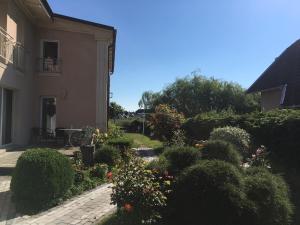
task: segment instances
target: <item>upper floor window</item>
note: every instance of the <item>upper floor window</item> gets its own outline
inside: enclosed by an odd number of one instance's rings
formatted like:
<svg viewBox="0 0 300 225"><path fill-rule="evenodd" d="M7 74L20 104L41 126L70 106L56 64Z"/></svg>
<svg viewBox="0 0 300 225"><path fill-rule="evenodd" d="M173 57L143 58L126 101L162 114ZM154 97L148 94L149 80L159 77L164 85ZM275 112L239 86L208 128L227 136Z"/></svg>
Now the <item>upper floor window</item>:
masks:
<svg viewBox="0 0 300 225"><path fill-rule="evenodd" d="M59 42L57 41L52 41L44 40L42 41L41 52L41 57L39 61L40 72L60 73L61 68L61 63L59 57Z"/></svg>

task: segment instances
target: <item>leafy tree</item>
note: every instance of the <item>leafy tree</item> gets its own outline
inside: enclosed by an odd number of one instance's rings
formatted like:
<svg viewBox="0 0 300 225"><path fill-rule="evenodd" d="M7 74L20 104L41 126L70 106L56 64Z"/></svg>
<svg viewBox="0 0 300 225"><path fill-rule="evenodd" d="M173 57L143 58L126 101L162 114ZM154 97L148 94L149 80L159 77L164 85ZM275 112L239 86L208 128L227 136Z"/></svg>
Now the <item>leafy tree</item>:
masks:
<svg viewBox="0 0 300 225"><path fill-rule="evenodd" d="M155 93L151 91L148 91L144 92L141 99L138 104L140 108L144 108L146 111L152 109L156 108L155 107L155 102L159 99L160 95L159 93Z"/></svg>
<svg viewBox="0 0 300 225"><path fill-rule="evenodd" d="M123 107L119 105L115 102L111 102L109 106L109 117L110 119L114 119L121 116L124 112L125 114L125 111Z"/></svg>
<svg viewBox="0 0 300 225"><path fill-rule="evenodd" d="M149 92L145 92L143 96L147 101L147 107L152 107L153 109L160 104L166 104L175 109L179 112L182 113L187 117L195 116L195 115L213 110L218 111L226 110L230 109L237 113L245 113L257 110L260 108L260 96L256 94L246 94L244 89L239 85L235 83L223 81L213 78L209 78L193 73L193 77L187 77L179 79L165 88L161 93L153 93L152 91L149 97Z"/></svg>

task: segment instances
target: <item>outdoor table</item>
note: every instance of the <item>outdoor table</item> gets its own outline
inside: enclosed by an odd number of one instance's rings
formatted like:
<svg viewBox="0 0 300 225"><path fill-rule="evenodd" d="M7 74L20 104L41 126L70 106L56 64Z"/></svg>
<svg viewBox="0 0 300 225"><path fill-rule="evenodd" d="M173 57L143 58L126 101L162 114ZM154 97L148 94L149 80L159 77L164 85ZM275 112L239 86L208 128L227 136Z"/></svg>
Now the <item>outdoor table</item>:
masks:
<svg viewBox="0 0 300 225"><path fill-rule="evenodd" d="M77 132L81 132L83 130L81 129L75 129L71 128L68 128L64 129L57 129L63 131L68 135L68 142L69 146L73 147L71 146L73 146L71 142L71 137L73 133Z"/></svg>

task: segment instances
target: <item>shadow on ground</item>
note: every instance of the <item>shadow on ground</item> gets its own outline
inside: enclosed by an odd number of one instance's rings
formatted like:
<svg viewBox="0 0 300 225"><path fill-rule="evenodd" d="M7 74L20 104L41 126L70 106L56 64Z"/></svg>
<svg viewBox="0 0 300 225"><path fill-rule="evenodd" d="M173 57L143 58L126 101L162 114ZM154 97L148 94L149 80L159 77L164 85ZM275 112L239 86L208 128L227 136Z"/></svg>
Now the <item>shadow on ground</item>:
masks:
<svg viewBox="0 0 300 225"><path fill-rule="evenodd" d="M0 176L11 176L13 172L14 168L12 167L1 167L0 165Z"/></svg>

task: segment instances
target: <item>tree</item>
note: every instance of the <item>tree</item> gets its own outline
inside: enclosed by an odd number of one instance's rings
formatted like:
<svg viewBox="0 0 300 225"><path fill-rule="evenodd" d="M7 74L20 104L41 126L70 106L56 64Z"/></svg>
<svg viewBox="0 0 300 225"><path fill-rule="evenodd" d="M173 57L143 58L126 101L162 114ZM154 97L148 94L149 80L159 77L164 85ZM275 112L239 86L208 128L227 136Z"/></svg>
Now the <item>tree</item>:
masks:
<svg viewBox="0 0 300 225"><path fill-rule="evenodd" d="M155 108L155 103L158 99L160 96L160 94L159 93L155 93L151 91L147 91L142 94L142 97L138 104L141 109L142 107L145 111L150 110Z"/></svg>
<svg viewBox="0 0 300 225"><path fill-rule="evenodd" d="M119 105L115 102L111 102L109 106L109 118L111 119L115 119L121 116L125 111L123 107Z"/></svg>
<svg viewBox="0 0 300 225"><path fill-rule="evenodd" d="M187 77L178 79L173 83L168 86L160 93L146 92L144 93L141 101L146 103L147 107L153 109L160 104L166 104L175 109L179 112L184 114L187 117L191 117L197 115L197 114L214 110L216 111L231 110L237 113L246 113L260 109L260 95L252 94L247 95L244 90L239 84L223 81L213 78L209 78L193 73L193 77Z"/></svg>

